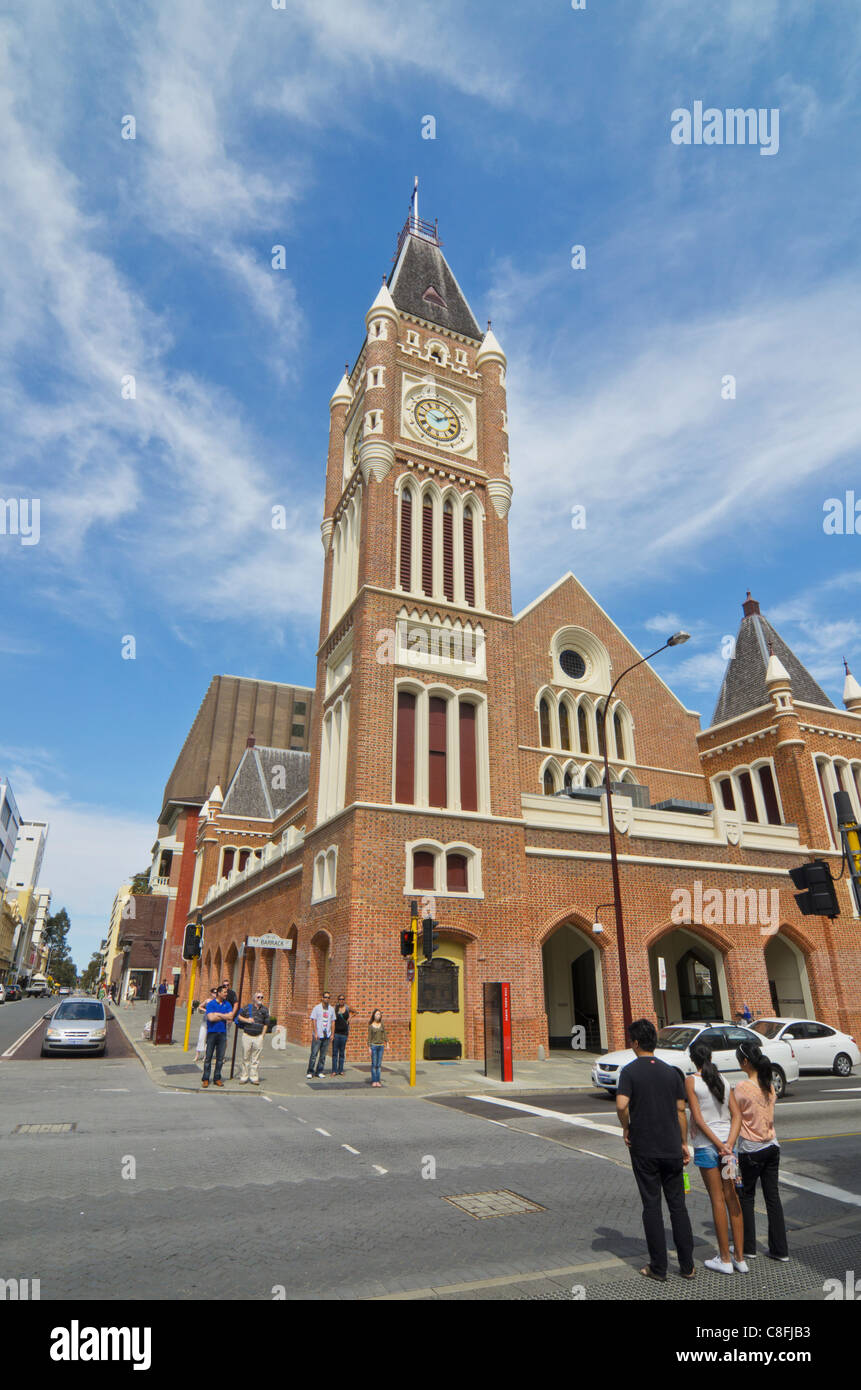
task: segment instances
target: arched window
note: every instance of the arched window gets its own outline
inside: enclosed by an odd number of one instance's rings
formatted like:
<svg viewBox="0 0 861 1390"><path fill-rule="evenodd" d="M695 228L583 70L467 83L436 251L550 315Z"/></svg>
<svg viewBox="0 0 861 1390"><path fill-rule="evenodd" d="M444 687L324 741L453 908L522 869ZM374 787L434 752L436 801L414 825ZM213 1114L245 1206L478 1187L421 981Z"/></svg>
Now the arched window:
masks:
<svg viewBox="0 0 861 1390"><path fill-rule="evenodd" d="M424 594L430 598L433 594L433 504L431 494L426 494L423 500L422 515L422 586Z"/></svg>
<svg viewBox="0 0 861 1390"><path fill-rule="evenodd" d="M763 765L758 769L758 773L765 807L768 824L782 824L776 789L771 768L767 765Z"/></svg>
<svg viewBox="0 0 861 1390"><path fill-rule="evenodd" d="M400 585L402 589L409 590L412 582L412 522L413 504L412 491L409 487L405 487L402 494L401 501L400 563L399 568Z"/></svg>
<svg viewBox="0 0 861 1390"><path fill-rule="evenodd" d="M445 598L450 602L454 602L454 558L453 507L450 500L446 500L443 510L443 526L442 530L443 552L443 590Z"/></svg>
<svg viewBox="0 0 861 1390"><path fill-rule="evenodd" d="M563 749L571 751L571 740L568 710L566 703L563 699L559 705L558 711L560 731L560 742Z"/></svg>
<svg viewBox="0 0 861 1390"><path fill-rule="evenodd" d="M724 808L731 812L736 812L736 807L731 778L725 777L720 780L718 784Z"/></svg>
<svg viewBox="0 0 861 1390"><path fill-rule="evenodd" d="M413 890L433 890L435 886L434 876L435 856L432 851L414 851L413 858Z"/></svg>
<svg viewBox="0 0 861 1390"><path fill-rule="evenodd" d="M565 789L571 788L573 784L572 779L572 775L570 771L566 771L564 778L563 785Z"/></svg>
<svg viewBox="0 0 861 1390"><path fill-rule="evenodd" d="M543 780L543 791L545 795L553 795L555 791L555 784L553 774L550 768L547 768L544 773Z"/></svg>
<svg viewBox="0 0 861 1390"><path fill-rule="evenodd" d="M415 740L416 696L410 692L400 690L398 694L396 746L395 797L396 803L413 804L415 800Z"/></svg>
<svg viewBox="0 0 861 1390"><path fill-rule="evenodd" d="M592 753L590 738L589 723L585 706L582 702L578 707L577 716L578 737L580 752Z"/></svg>
<svg viewBox="0 0 861 1390"><path fill-rule="evenodd" d="M465 601L468 606L475 607L475 572L474 549L473 511L471 506L467 506L464 512L463 529L464 583Z"/></svg>
<svg viewBox="0 0 861 1390"><path fill-rule="evenodd" d="M550 727L550 711L548 701L542 697L539 707L540 737L541 745L545 747L552 747Z"/></svg>
<svg viewBox="0 0 861 1390"><path fill-rule="evenodd" d="M750 773L745 770L739 774L738 781L744 808L744 817L747 822L755 823L759 821L755 797Z"/></svg>
<svg viewBox="0 0 861 1390"><path fill-rule="evenodd" d="M231 848L223 850L222 869L222 877L227 877L233 869L235 854L235 850Z"/></svg>
<svg viewBox="0 0 861 1390"><path fill-rule="evenodd" d="M613 717L613 727L616 756L621 759L625 759L627 756L625 747L623 721L618 710L615 710Z"/></svg>
<svg viewBox="0 0 861 1390"><path fill-rule="evenodd" d="M446 884L448 892L468 892L468 861L465 855L457 853L449 853L446 857Z"/></svg>
<svg viewBox="0 0 861 1390"><path fill-rule="evenodd" d="M239 853L238 867L239 872L243 872L246 868L251 851L248 849L242 849Z"/></svg>

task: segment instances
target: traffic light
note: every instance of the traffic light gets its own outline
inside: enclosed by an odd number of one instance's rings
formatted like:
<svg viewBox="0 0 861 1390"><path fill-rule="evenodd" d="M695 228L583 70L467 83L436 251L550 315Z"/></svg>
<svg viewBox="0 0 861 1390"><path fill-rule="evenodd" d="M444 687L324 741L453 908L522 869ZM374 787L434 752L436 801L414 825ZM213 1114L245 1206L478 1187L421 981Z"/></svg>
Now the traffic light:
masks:
<svg viewBox="0 0 861 1390"><path fill-rule="evenodd" d="M795 894L795 899L804 915L826 916L833 919L840 914L836 891L829 866L824 860L815 860L789 870L789 874L795 886L803 891Z"/></svg>
<svg viewBox="0 0 861 1390"><path fill-rule="evenodd" d="M412 957L414 952L414 934L410 929L405 929L400 932L400 947L401 955L405 957Z"/></svg>
<svg viewBox="0 0 861 1390"><path fill-rule="evenodd" d="M193 960L201 955L202 928L195 923L190 923L186 926L182 954L184 960Z"/></svg>
<svg viewBox="0 0 861 1390"><path fill-rule="evenodd" d="M438 941L437 922L433 919L429 917L422 920L422 946L423 954L426 960L431 960L435 952L438 948Z"/></svg>

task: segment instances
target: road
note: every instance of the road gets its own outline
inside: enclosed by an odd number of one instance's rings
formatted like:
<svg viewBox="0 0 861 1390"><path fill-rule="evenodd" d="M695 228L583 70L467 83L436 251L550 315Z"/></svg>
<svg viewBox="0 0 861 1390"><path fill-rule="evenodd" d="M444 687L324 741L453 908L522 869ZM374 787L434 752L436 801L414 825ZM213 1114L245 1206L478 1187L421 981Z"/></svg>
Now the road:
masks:
<svg viewBox="0 0 861 1390"><path fill-rule="evenodd" d="M524 1109L460 1097L437 1101L311 1088L297 1099L156 1088L136 1057L38 1059L39 1030L24 1050L0 1062L0 1162L4 1176L3 1278L40 1278L42 1299L351 1299L355 1298L562 1299L581 1289L587 1299L645 1296L634 1271L644 1254L639 1201L609 1100L585 1092L515 1098ZM760 1258L744 1284L701 1270L695 1287L677 1280L645 1290L645 1295L679 1298L821 1298L823 1281L861 1265L861 1079L815 1078L800 1081L777 1110L785 1173L796 1183L782 1189L794 1261L782 1267ZM502 1191L527 1200L529 1208L515 1214L475 1217L454 1199ZM694 1173L689 1203L700 1261L715 1251L708 1203ZM41 1006L23 1002L0 1011L19 1011L19 1031L32 1024ZM71 1126L66 1129L27 1131L25 1125Z"/></svg>

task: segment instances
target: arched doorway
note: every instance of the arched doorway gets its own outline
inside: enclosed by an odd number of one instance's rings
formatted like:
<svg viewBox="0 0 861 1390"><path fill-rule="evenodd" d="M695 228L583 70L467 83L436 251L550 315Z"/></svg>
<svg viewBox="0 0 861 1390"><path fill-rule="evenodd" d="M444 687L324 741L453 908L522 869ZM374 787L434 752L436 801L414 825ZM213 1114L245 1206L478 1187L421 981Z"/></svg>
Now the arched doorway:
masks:
<svg viewBox="0 0 861 1390"><path fill-rule="evenodd" d="M329 960L330 952L330 939L327 933L320 931L311 940L311 985L312 995L316 991L315 1003L319 996L328 989Z"/></svg>
<svg viewBox="0 0 861 1390"><path fill-rule="evenodd" d="M238 991L239 977L239 966L238 968L239 957L237 948L235 944L231 944L226 956L225 963L225 976L230 980L231 988Z"/></svg>
<svg viewBox="0 0 861 1390"><path fill-rule="evenodd" d="M764 953L772 1009L777 1016L797 1015L810 1018L814 1017L812 999L808 978L806 961L802 951L787 937L779 934L769 940Z"/></svg>
<svg viewBox="0 0 861 1390"><path fill-rule="evenodd" d="M569 922L559 926L542 945L542 959L546 1010L551 1047L570 1049L573 1029L579 1025L585 1028L586 1049L598 1051L607 1044L601 952L576 924Z"/></svg>
<svg viewBox="0 0 861 1390"><path fill-rule="evenodd" d="M685 1021L698 1022L731 1018L722 952L691 929L680 928L664 935L648 949L654 1009L661 1025ZM662 977L666 981L664 989L660 988ZM661 960L664 964L663 977L660 965Z"/></svg>

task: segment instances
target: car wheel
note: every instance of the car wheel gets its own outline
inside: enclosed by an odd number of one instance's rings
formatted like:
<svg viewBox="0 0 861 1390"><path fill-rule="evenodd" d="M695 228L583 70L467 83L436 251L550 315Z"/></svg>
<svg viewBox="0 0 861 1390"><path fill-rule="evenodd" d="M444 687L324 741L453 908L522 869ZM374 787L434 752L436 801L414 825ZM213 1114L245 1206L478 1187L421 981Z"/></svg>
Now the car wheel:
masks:
<svg viewBox="0 0 861 1390"><path fill-rule="evenodd" d="M852 1062L850 1057L844 1053L838 1053L834 1060L833 1067L833 1073L839 1076L845 1077L852 1075Z"/></svg>
<svg viewBox="0 0 861 1390"><path fill-rule="evenodd" d="M776 1099L781 1099L786 1091L786 1080L785 1075L781 1068L775 1066L773 1069L773 1084L776 1095Z"/></svg>

